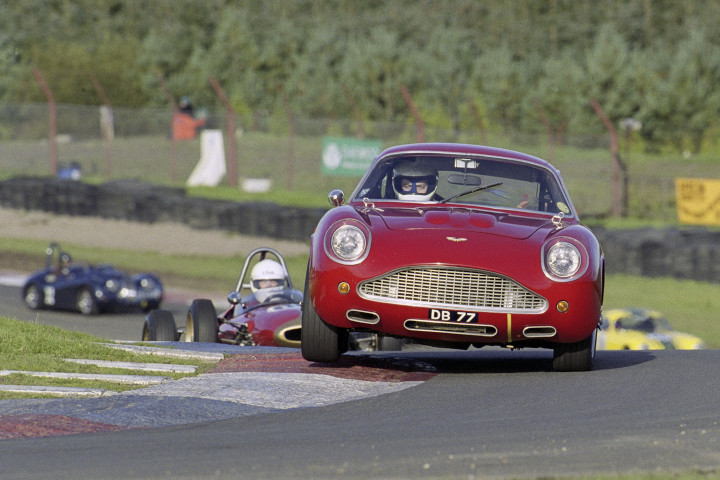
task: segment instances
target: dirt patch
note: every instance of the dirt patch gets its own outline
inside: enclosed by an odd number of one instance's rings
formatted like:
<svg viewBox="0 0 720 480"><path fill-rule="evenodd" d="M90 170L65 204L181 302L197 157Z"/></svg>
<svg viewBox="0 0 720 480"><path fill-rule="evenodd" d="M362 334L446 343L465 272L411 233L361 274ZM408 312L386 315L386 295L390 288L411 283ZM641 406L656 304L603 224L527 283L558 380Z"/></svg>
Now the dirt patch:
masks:
<svg viewBox="0 0 720 480"><path fill-rule="evenodd" d="M0 415L0 439L29 438L62 435L115 431L128 429L125 427L90 421L78 418L59 415Z"/></svg>
<svg viewBox="0 0 720 480"><path fill-rule="evenodd" d="M0 237L4 238L44 240L76 245L128 250L162 252L167 254L224 256L245 255L255 248L262 247L275 248L285 256L292 256L307 253L309 248L307 243L261 237L254 237L214 230L198 230L185 225L173 223L157 223L149 224L92 217L82 217L55 215L45 212L0 208Z"/></svg>

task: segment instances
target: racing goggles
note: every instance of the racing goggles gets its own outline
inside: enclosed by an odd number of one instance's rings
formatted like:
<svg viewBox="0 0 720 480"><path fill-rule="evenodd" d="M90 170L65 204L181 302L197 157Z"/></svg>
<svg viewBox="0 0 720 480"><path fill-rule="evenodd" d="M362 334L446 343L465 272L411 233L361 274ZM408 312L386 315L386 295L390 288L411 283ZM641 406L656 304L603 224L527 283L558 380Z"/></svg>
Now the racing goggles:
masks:
<svg viewBox="0 0 720 480"><path fill-rule="evenodd" d="M394 179L395 190L402 194L418 194L423 195L435 190L437 182L436 176L432 175L427 176L413 177L403 176L399 176Z"/></svg>

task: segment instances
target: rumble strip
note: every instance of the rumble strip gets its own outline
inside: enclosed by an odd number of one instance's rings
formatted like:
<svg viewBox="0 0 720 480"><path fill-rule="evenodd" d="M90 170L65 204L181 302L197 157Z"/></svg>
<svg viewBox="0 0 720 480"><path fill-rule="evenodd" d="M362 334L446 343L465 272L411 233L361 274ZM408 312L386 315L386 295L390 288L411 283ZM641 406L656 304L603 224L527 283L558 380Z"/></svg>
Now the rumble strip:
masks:
<svg viewBox="0 0 720 480"><path fill-rule="evenodd" d="M297 408L315 407L370 397L398 391L418 385L435 375L432 368L420 363L407 363L387 355L350 354L342 357L338 363L328 365L311 363L304 360L296 350L280 348L278 353L265 353L273 348L242 347L242 353L230 356L216 365L209 373L106 397L93 398L8 400L0 400L0 439L8 439L120 430L130 428L148 428L211 421Z"/></svg>

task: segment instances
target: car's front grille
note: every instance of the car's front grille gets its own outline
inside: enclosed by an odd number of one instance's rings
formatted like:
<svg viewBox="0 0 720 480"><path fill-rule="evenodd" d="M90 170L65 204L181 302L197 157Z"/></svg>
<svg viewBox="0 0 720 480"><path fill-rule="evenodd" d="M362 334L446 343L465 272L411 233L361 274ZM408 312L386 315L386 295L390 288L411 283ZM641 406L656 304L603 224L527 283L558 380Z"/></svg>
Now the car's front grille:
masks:
<svg viewBox="0 0 720 480"><path fill-rule="evenodd" d="M357 291L362 298L376 301L418 306L426 306L430 308L468 309L484 311L535 313L544 312L547 308L547 301L542 297L534 293L507 277L479 270L430 266L401 269L360 283Z"/></svg>

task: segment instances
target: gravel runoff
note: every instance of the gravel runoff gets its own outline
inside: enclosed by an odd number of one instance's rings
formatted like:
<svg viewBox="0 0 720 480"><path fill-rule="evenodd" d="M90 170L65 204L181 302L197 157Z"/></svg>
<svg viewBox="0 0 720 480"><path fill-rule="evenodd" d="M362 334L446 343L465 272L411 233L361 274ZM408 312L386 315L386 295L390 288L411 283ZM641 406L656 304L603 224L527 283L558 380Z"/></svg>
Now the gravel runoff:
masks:
<svg viewBox="0 0 720 480"><path fill-rule="evenodd" d="M273 247L287 257L308 253L309 245L303 242L249 236L214 230L195 229L183 224L164 222L150 224L83 216L56 215L40 211L27 211L0 207L0 238L32 239L87 246L129 250L148 251L180 255L213 255L222 256L245 255L253 249L260 247Z"/></svg>

